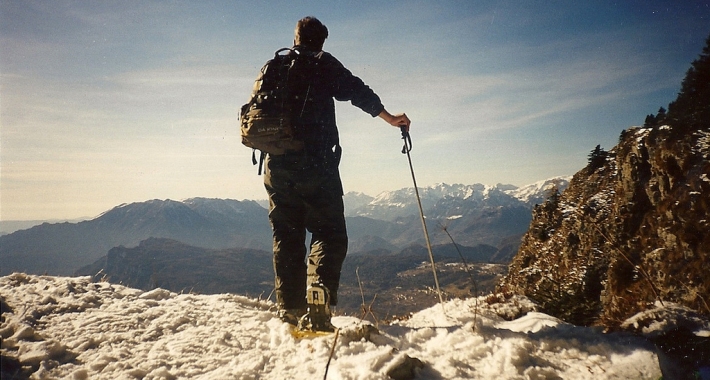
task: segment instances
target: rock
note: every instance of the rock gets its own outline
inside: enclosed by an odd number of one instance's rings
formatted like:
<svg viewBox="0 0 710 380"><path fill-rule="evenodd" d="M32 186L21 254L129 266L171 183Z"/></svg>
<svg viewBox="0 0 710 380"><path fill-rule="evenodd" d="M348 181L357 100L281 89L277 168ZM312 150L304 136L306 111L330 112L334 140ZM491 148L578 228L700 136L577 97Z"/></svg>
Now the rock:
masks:
<svg viewBox="0 0 710 380"><path fill-rule="evenodd" d="M0 378L4 379L13 380L29 379L29 375L23 371L22 366L17 358L1 355L0 358Z"/></svg>
<svg viewBox="0 0 710 380"><path fill-rule="evenodd" d="M398 359L398 363L394 365L391 369L387 371L387 375L391 378L395 380L411 380L415 378L418 369L424 368L424 363L420 360L416 358L413 358L405 354Z"/></svg>
<svg viewBox="0 0 710 380"><path fill-rule="evenodd" d="M499 286L499 290L523 294L541 304L542 311L574 324L615 326L658 300L673 301L709 316L710 277L705 274L710 257L710 180L710 132L703 130L680 134L667 126L656 128L636 128L624 132L618 145L608 152L604 152L605 162L579 170L562 194L551 198L534 209L529 231L524 235L520 249L510 265L509 273Z"/></svg>

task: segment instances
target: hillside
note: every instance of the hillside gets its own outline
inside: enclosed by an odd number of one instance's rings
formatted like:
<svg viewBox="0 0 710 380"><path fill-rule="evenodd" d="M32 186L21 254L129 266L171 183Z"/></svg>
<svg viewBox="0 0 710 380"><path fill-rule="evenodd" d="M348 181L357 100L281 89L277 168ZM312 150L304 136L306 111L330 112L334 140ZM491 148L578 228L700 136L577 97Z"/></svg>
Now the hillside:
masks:
<svg viewBox="0 0 710 380"><path fill-rule="evenodd" d="M112 248L105 257L88 266L81 268L77 273L81 275L92 275L97 281L102 280L146 290L161 288L177 292L189 292L215 294L228 292L245 295L258 296L264 293L268 294L273 287L272 254L266 251L250 249L210 249L191 246L169 239L151 238L141 242L135 247L127 248L123 246Z"/></svg>
<svg viewBox="0 0 710 380"><path fill-rule="evenodd" d="M681 133L668 126L655 128L633 128L622 133L620 143L608 152L598 149L591 153L589 165L575 175L566 191L534 209L533 220L518 253L512 261L508 275L501 285L501 290L524 294L540 303L546 312L575 324L617 326L631 315L647 308L655 302L677 302L710 317L710 278L707 274L710 255L710 134L707 129Z"/></svg>
<svg viewBox="0 0 710 380"><path fill-rule="evenodd" d="M710 260L710 107L710 36L699 58L693 61L685 76L676 100L670 103L668 112L661 106L657 115L647 115L644 127L622 131L618 145L607 153L599 146L589 154L589 166L576 173L564 194L556 194L534 210L532 223L500 289L528 295L538 301L547 312L576 324L600 324L614 328L630 315L650 307L655 303L677 302L710 317L710 278L707 274ZM706 338L705 350L710 353L710 343Z"/></svg>
<svg viewBox="0 0 710 380"><path fill-rule="evenodd" d="M110 250L106 256L77 271L78 275L91 276L97 281L105 281L146 290L160 288L180 293L185 292L208 294L230 293L264 298L268 298L273 288L273 271L272 254L266 251L247 249L209 249L190 246L171 239L150 238L133 247L116 247ZM342 270L339 310L344 313L355 314L361 311L363 295L370 303L376 296L377 302L375 307L377 318L390 318L396 315L405 315L433 305L437 299L432 292L433 277L430 266L423 264L428 259L425 247L415 245L394 253L383 251L373 251L347 256ZM475 292L467 271L463 268L457 251L452 245L434 246L434 254L437 261L440 283L447 297L471 297ZM459 250L469 265L468 270L475 276L477 289L480 295L491 292L495 285L506 272L506 265L488 263L497 249L489 246L481 245L476 247L458 246Z"/></svg>

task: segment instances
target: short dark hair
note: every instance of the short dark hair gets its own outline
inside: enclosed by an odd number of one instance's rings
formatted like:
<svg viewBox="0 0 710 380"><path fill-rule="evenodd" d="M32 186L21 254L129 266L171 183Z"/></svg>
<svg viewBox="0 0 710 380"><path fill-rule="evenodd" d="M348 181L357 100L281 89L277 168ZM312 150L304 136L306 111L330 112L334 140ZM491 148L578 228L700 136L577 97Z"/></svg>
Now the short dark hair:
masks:
<svg viewBox="0 0 710 380"><path fill-rule="evenodd" d="M295 30L295 39L294 41L296 45L306 47L315 50L321 50L325 41L328 36L328 29L323 23L316 18L311 16L307 16L298 21Z"/></svg>

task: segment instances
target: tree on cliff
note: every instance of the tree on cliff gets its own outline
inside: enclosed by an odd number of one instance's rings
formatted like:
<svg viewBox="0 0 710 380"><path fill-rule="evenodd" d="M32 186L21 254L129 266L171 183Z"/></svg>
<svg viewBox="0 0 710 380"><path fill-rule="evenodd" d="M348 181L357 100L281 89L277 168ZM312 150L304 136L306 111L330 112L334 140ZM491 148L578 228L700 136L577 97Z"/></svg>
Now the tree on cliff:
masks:
<svg viewBox="0 0 710 380"><path fill-rule="evenodd" d="M590 173L603 166L606 161L608 154L600 145L597 145L595 149L591 151L588 157L588 169Z"/></svg>
<svg viewBox="0 0 710 380"><path fill-rule="evenodd" d="M681 86L681 90L678 95L677 99L669 104L667 116L668 124L682 131L687 131L705 129L710 128L710 36L709 36L699 58L692 62L691 67L687 72Z"/></svg>

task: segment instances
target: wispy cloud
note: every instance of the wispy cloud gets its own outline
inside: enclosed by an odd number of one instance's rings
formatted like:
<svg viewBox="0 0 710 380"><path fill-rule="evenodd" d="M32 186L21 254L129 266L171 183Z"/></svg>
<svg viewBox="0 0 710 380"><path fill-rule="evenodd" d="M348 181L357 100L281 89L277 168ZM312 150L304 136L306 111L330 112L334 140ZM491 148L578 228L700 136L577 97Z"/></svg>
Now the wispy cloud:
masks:
<svg viewBox="0 0 710 380"><path fill-rule="evenodd" d="M0 101L3 215L22 215L21 207L7 211L12 204L37 211L47 197L73 208L79 195L89 204L157 197L217 196L232 197L261 197L264 189L249 162L251 151L241 146L237 130L237 109L246 101L259 68L278 47L290 44L296 19L310 13L322 18L332 31L325 48L374 88L391 112L406 112L411 115L420 169L426 181L493 182L569 173L569 159L555 166L553 154L584 157L592 139L615 139L617 130L669 101L697 50L687 57L688 41L704 41L707 31L697 38L702 18L687 12L645 13L651 5L631 9L623 4L540 4L491 1L440 1L351 2L338 7L319 1L302 4L282 0L265 9L262 4L226 1L199 3L183 2L93 3L25 1L0 3ZM353 190L375 192L405 184L382 162L399 158L398 131L348 105L337 104L338 120L346 153L344 168ZM586 135L568 132L572 124ZM84 211L56 216L87 215ZM605 121L619 126L598 127ZM46 195L59 188L56 197Z"/></svg>

